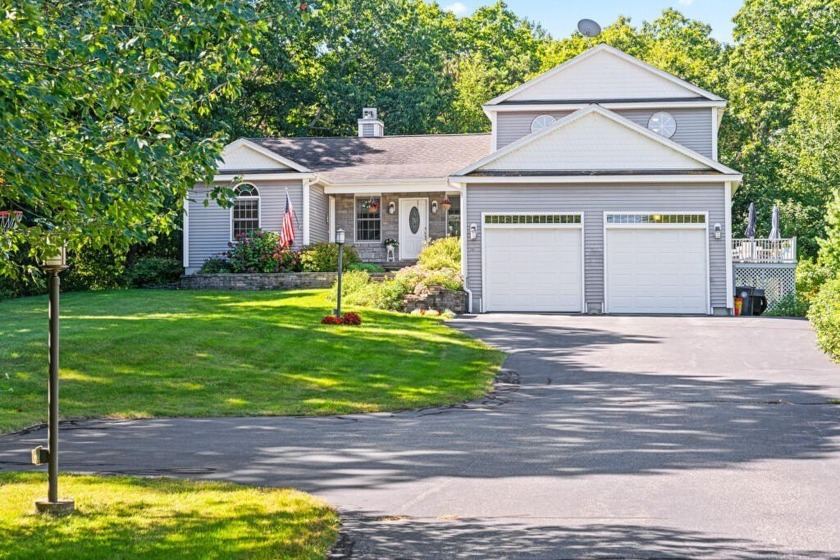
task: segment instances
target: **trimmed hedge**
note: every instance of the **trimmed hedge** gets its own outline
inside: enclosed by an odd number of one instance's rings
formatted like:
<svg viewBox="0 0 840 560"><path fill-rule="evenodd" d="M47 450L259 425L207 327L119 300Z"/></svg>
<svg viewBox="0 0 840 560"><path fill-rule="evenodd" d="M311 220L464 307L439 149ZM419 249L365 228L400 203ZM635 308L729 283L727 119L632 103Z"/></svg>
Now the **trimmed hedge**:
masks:
<svg viewBox="0 0 840 560"><path fill-rule="evenodd" d="M840 278L836 278L823 284L816 295L812 298L808 316L816 332L819 346L836 360L840 362Z"/></svg>

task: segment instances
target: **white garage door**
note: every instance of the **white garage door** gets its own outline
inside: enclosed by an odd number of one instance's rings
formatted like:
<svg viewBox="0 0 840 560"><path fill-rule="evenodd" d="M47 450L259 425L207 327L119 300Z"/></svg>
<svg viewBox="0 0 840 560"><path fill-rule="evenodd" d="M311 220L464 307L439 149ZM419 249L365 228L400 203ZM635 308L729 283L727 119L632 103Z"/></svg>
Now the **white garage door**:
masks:
<svg viewBox="0 0 840 560"><path fill-rule="evenodd" d="M580 228L494 228L485 226L484 231L484 311L513 311L580 312L582 308L582 232Z"/></svg>
<svg viewBox="0 0 840 560"><path fill-rule="evenodd" d="M635 229L631 228L607 229L606 249L607 311L612 313L708 314L707 293L708 282L705 226L701 229L670 229L654 226Z"/></svg>

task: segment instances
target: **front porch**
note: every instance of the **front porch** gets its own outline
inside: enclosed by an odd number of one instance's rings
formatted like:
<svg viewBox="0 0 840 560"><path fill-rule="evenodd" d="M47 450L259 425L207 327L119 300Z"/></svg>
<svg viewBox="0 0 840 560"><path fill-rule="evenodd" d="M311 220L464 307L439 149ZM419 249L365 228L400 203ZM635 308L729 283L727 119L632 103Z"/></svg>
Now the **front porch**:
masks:
<svg viewBox="0 0 840 560"><path fill-rule="evenodd" d="M331 225L330 240L334 240L334 232L338 229L344 229L347 245L353 247L364 262L387 263L389 259L385 241L389 239L397 240L400 245L394 250L393 259L397 264L415 262L424 243L430 240L460 235L460 197L458 192L425 191L414 192L330 194ZM447 200L451 207L445 209Z"/></svg>

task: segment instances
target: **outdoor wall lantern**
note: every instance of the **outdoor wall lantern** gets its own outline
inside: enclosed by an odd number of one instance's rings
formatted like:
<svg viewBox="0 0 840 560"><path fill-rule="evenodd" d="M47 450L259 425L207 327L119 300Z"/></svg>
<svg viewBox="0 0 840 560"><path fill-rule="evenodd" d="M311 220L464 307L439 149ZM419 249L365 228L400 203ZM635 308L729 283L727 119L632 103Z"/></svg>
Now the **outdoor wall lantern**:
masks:
<svg viewBox="0 0 840 560"><path fill-rule="evenodd" d="M60 307L60 284L59 273L67 268L67 257L66 246L62 245L59 249L56 249L45 258L41 266L49 275L49 372L48 395L48 450L40 446L32 450L32 462L37 465L48 463L48 498L36 500L35 505L39 512L51 514L64 514L74 511L74 500L58 497L59 393L59 329Z"/></svg>
<svg viewBox="0 0 840 560"><path fill-rule="evenodd" d="M477 224L473 223L469 225L469 240L473 240L477 239Z"/></svg>
<svg viewBox="0 0 840 560"><path fill-rule="evenodd" d="M432 201L431 206L431 210L432 214L437 214L438 208L438 202L436 201Z"/></svg>
<svg viewBox="0 0 840 560"><path fill-rule="evenodd" d="M721 237L722 231L722 227L720 223L716 223L715 225L714 223L714 235L715 239L720 239Z"/></svg>
<svg viewBox="0 0 840 560"><path fill-rule="evenodd" d="M337 268L337 304L334 313L336 317L341 317L341 300L342 286L343 264L343 247L345 243L345 231L341 228L336 231L335 239L339 248Z"/></svg>
<svg viewBox="0 0 840 560"><path fill-rule="evenodd" d="M394 214L396 210L396 206L395 202L391 201L388 206L388 213L390 214Z"/></svg>

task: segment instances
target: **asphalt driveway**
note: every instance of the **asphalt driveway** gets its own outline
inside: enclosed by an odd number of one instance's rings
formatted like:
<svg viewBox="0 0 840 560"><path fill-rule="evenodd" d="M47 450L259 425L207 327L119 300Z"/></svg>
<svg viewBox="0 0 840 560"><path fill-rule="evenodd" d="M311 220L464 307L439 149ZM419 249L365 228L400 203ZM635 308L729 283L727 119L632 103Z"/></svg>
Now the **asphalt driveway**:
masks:
<svg viewBox="0 0 840 560"><path fill-rule="evenodd" d="M489 558L684 557L754 558L775 556L840 557L840 407L829 400L840 399L840 369L817 350L808 323L799 320L763 319L489 315L455 321L454 325L509 352L504 379L493 396L467 405L402 413L320 418L242 418L80 422L63 426L62 467L66 470L193 477L302 488L340 507L346 522L335 558ZM43 430L0 438L0 469L28 468L28 450L46 439Z"/></svg>

